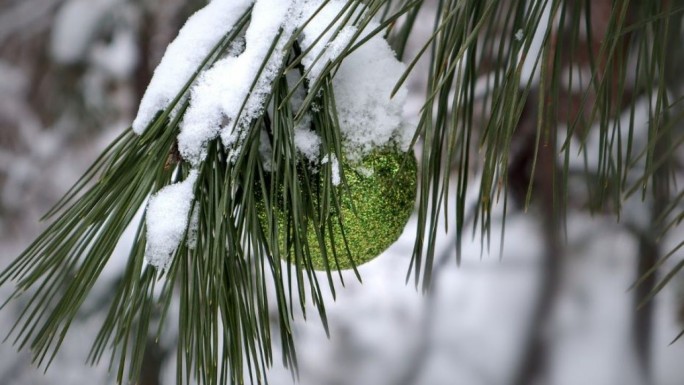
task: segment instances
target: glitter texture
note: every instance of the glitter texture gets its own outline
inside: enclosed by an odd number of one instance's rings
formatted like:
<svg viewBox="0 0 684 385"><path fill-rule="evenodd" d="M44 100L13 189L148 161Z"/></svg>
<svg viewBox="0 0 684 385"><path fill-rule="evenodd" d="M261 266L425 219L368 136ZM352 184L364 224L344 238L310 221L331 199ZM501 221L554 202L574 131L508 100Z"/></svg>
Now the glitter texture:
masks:
<svg viewBox="0 0 684 385"><path fill-rule="evenodd" d="M331 204L330 220L332 224L332 232L325 231L325 242L330 270L348 269L353 267L350 255L357 266L372 260L378 256L399 238L412 212L416 196L417 168L415 157L393 149L380 149L372 152L353 166L342 160L341 165L347 185L343 183L335 189L340 196L340 213L336 212L335 206ZM307 235L313 267L318 270L326 270L326 265L315 233L308 224ZM290 253L284 252L287 228L285 215L277 206L273 211L278 216L279 246L283 259L294 259L294 247L290 247ZM349 254L346 252L342 229L339 224L341 220L349 249ZM333 258L333 245L337 255L337 264ZM266 213L262 211L261 216L265 225Z"/></svg>

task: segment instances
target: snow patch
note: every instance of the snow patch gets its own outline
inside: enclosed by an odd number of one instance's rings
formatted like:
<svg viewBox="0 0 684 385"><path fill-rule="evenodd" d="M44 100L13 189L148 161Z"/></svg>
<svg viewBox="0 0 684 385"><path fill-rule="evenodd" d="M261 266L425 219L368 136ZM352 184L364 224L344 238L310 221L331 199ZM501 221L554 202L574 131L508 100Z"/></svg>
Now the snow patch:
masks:
<svg viewBox="0 0 684 385"><path fill-rule="evenodd" d="M406 69L405 65L396 59L394 53L388 43L379 35L375 35L347 56L334 74L333 87L341 133L345 143L345 151L350 160L357 160L374 149L385 146L397 139L402 139L409 135L403 131L412 129L404 122L402 114L408 91L403 85L392 98L391 94L396 84ZM313 44L343 9L345 1L332 1L321 10L303 30L302 48L310 51L302 62L310 70L310 77L319 76L324 64L335 59L348 46L353 43L352 38L357 32L355 27L343 27L330 44ZM371 21L357 38L362 39L379 26L378 21ZM332 27L324 36L323 41L329 41L336 28ZM311 12L315 11L317 7L312 7Z"/></svg>
<svg viewBox="0 0 684 385"><path fill-rule="evenodd" d="M141 135L157 113L166 107L173 100L210 52L216 46L223 36L231 30L237 21L247 10L255 0L214 0L190 17L175 39L168 47L150 82L141 102L138 113L133 123L133 130Z"/></svg>
<svg viewBox="0 0 684 385"><path fill-rule="evenodd" d="M515 40L519 41L523 41L522 40L524 36L523 31L522 29L518 29L515 34L514 36Z"/></svg>
<svg viewBox="0 0 684 385"><path fill-rule="evenodd" d="M137 38L132 31L127 29L120 29L113 37L111 43L107 44L98 44L94 47L90 54L91 61L99 67L103 69L117 79L125 79L131 76L138 62L138 48L135 39Z"/></svg>
<svg viewBox="0 0 684 385"><path fill-rule="evenodd" d="M293 15L289 12L293 1L275 0L258 0L253 8L251 22L245 37L245 51L237 57L227 57L218 61L213 67L202 74L191 92L191 105L185 114L178 140L181 156L195 166L204 159L208 142L220 135L225 146L230 147L239 139L240 130L263 112L264 100L270 92L272 82L277 74L283 59L283 48L289 37L287 32L283 30L285 20ZM261 67L267 59L266 66ZM276 47L272 44L277 40ZM232 128L238 128L237 132Z"/></svg>
<svg viewBox="0 0 684 385"><path fill-rule="evenodd" d="M334 186L339 186L341 181L340 173L339 162L335 154L326 154L321 161L321 164L326 164L330 162L331 163L332 177L332 182Z"/></svg>
<svg viewBox="0 0 684 385"><path fill-rule="evenodd" d="M188 230L188 248L191 250L195 250L197 245L199 233L199 208L196 206L194 206L189 225Z"/></svg>
<svg viewBox="0 0 684 385"><path fill-rule="evenodd" d="M294 136L294 142L297 149L305 158L311 162L317 162L320 151L321 141L320 137L314 132L307 128L306 129L307 124L302 124L295 129ZM310 121L310 117L305 117L304 122Z"/></svg>
<svg viewBox="0 0 684 385"><path fill-rule="evenodd" d="M230 147L239 142L249 124L262 113L273 82L284 60L284 48L292 34L308 19L301 40L302 49L310 50L302 62L311 81L320 76L326 65L335 60L353 43L355 35L362 39L379 26L378 21L371 21L364 31L359 32L355 26L329 26L345 9L345 2L338 0L330 1L321 8L322 1L292 0L288 1L278 0L239 1L215 0L191 17L167 51L158 68L143 99L132 128L141 134L157 112L167 107L209 52L249 6L253 6L251 22L246 32L244 51L238 51L220 60L201 74L190 92L191 104L184 116L178 137L179 149L183 158L196 166L204 159L208 142L220 136L225 146ZM391 93L397 81L405 70L405 66L397 60L389 45L380 36L376 35L345 58L335 73L333 87L337 104L338 116L347 154L350 159L358 158L374 149L406 137L404 131L411 130L411 125L403 123L402 112L408 91L403 87L391 98ZM298 148L303 155L310 159L317 153L319 142L300 130L297 136ZM299 94L294 103L299 102Z"/></svg>
<svg viewBox="0 0 684 385"><path fill-rule="evenodd" d="M311 81L315 81L321 74L326 65L338 58L349 45L354 35L357 31L357 28L353 26L344 26L338 33L328 44L319 49L314 48L301 62L309 71L308 76ZM304 29L305 37L303 45L308 48L323 32L342 9L338 4L334 3L326 8L326 15L331 17L321 21L325 17L317 15L315 19ZM335 28L331 28L325 35L323 41L331 40Z"/></svg>
<svg viewBox="0 0 684 385"><path fill-rule="evenodd" d="M192 205L194 185L198 175L197 171L193 170L186 180L165 187L150 198L147 209L146 218L147 232L146 236L147 240L145 255L147 262L161 270L167 267L173 254L180 244L188 225L188 218Z"/></svg>
<svg viewBox="0 0 684 385"><path fill-rule="evenodd" d="M85 59L87 51L104 17L119 0L73 0L66 3L60 8L55 17L55 21L51 32L50 51L51 56L58 64L73 64Z"/></svg>

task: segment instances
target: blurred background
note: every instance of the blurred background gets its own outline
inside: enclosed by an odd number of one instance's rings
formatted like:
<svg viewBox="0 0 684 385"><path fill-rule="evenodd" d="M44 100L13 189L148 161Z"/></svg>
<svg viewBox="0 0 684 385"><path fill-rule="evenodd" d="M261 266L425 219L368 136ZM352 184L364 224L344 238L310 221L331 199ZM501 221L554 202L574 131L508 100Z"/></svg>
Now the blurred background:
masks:
<svg viewBox="0 0 684 385"><path fill-rule="evenodd" d="M631 287L645 269L684 240L684 228L674 227L663 237L655 237L652 227L659 202L638 195L625 203L620 222L609 210L589 212L583 204L583 181L570 178L566 237L558 239L549 233L543 202L523 211L520 204L507 207L504 245L500 241L504 208L494 209L489 247L472 227L472 212L464 215L470 219L460 267L455 266L453 235L445 230L438 240L433 289L423 295L406 278L417 226L413 218L398 242L372 262L361 267L363 285L348 274L336 300L327 300L331 335L328 340L313 310L306 321L299 314L294 331L300 364L299 383L315 385L449 385L551 384L556 385L684 385L684 340L670 344L684 328L684 278L677 276L651 301L643 305L644 289ZM105 146L130 123L157 63L187 17L207 2L196 0L0 0L0 268L10 263L45 226L38 219L72 185ZM84 362L107 309L107 304L128 254L125 238L48 371L34 368L26 351L18 352L11 339L0 345L0 383L10 385L69 384L113 384L115 376L107 371L107 360L92 368ZM159 341L149 340L140 385L175 384L175 332L172 324ZM536 115L524 112L509 171L526 187L534 130L526 128ZM616 118L635 120L634 146L645 145L648 102ZM416 117L424 97L424 76L416 76L409 82L413 95L406 115ZM10 331L21 308L21 298L0 311L0 331ZM594 1L591 21L598 40L607 21L601 7L610 7L610 1ZM273 384L293 384L292 373L278 365L279 356L277 342L274 354L276 362L268 380ZM420 49L419 40L431 31L431 16L423 14L406 57ZM567 106L566 114L579 114L575 83L569 83L561 104ZM660 269L663 275L684 259L684 251L676 251ZM4 302L13 288L0 287L0 298ZM586 146L598 146L597 140L589 130ZM423 59L414 72L425 73L429 64ZM673 154L677 165L684 161L683 150ZM477 162L473 162L473 184L477 187ZM595 162L578 155L577 165ZM454 212L447 212L447 221L455 221ZM568 71L582 72L576 62ZM473 187L470 202L475 202L477 189Z"/></svg>

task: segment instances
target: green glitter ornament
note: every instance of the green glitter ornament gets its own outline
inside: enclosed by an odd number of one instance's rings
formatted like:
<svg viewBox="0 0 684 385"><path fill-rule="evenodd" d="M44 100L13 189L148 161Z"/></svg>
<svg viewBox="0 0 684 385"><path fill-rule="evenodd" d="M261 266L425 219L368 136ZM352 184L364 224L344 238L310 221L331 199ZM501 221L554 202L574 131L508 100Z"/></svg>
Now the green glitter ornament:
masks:
<svg viewBox="0 0 684 385"><path fill-rule="evenodd" d="M321 226L326 253L321 252L320 242L309 219L306 231L311 264L315 270L326 270L326 261L329 268L335 270L349 269L370 261L378 256L399 238L412 212L416 196L417 174L417 166L415 156L392 148L386 148L373 151L359 162L352 164L343 160L339 164L345 180L334 189L339 201L339 206L329 201L328 221L325 226ZM277 202L272 212L277 216L280 257L289 262L300 264L305 262L296 260L293 241L289 240L289 251L285 249L287 234L291 234L290 225ZM321 197L313 197L314 207L321 207ZM267 219L264 209L260 214L263 224ZM316 190L321 192L319 176L316 181L319 185Z"/></svg>

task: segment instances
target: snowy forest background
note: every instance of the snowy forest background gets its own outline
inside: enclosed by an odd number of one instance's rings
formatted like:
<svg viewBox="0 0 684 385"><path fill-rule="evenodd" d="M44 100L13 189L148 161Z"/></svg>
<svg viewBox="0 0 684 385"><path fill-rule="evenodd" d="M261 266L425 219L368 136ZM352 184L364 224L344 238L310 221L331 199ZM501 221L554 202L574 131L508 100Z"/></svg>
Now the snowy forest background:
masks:
<svg viewBox="0 0 684 385"><path fill-rule="evenodd" d="M439 239L433 290L424 295L405 281L415 230L415 220L411 219L402 238L385 253L360 269L364 282L360 285L350 274L336 301L328 300L328 314L332 335L329 341L315 317L298 321L294 332L300 364L300 384L358 385L461 384L476 385L527 384L534 373L543 373L544 384L641 385L678 385L684 383L684 342L670 343L684 327L684 277L675 278L648 306L637 307L644 292L630 288L639 275L639 264L670 251L684 239L684 228L675 228L662 240L648 237L655 205L637 195L626 203L619 223L612 214L590 213L579 205L568 208L567 239L550 249L542 209L533 207L527 212L509 207L503 253L499 256L499 236L502 218L501 207L493 219L491 247L483 248L478 233L466 239L460 268L454 262L453 238L448 232ZM0 267L7 265L42 229L39 218L83 172L107 143L131 122L157 62L188 16L204 4L197 0L1 0L0 5ZM118 279L128 251L125 238L47 374L31 366L27 352L17 352L9 340L0 346L0 383L9 385L68 384L107 384L116 382L105 364L92 368L83 363L105 312L107 299ZM140 385L175 384L175 333L172 326L161 341L149 341ZM424 85L418 77L409 82L413 100L405 114L417 114ZM20 305L13 303L0 312L0 331L11 330ZM293 384L289 370L276 366L270 371L270 384ZM594 28L601 29L601 8L611 1L593 1L597 10ZM661 268L664 272L684 258L682 249ZM519 159L526 152L523 115ZM570 193L581 195L582 180L575 180ZM559 265L550 269L547 261L551 249ZM635 120L645 127L645 103ZM0 292L3 303L11 288L4 285ZM677 151L675 158L684 162L684 152ZM567 98L572 98L573 84L569 84ZM636 137L636 146L646 140Z"/></svg>

